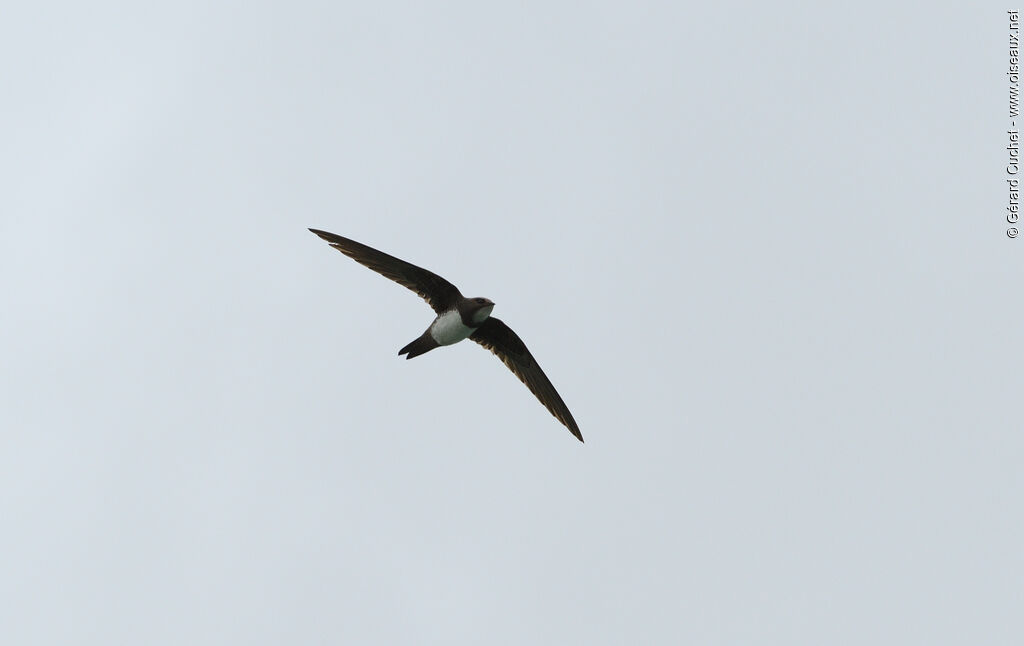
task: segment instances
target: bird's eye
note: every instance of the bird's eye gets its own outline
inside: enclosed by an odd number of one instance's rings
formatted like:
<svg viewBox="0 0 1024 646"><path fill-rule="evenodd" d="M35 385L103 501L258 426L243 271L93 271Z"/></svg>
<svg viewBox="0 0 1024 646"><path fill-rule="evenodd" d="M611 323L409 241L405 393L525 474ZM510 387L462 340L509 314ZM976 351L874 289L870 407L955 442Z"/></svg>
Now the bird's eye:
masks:
<svg viewBox="0 0 1024 646"><path fill-rule="evenodd" d="M479 304L484 304L484 299L480 298L479 298L475 301Z"/></svg>

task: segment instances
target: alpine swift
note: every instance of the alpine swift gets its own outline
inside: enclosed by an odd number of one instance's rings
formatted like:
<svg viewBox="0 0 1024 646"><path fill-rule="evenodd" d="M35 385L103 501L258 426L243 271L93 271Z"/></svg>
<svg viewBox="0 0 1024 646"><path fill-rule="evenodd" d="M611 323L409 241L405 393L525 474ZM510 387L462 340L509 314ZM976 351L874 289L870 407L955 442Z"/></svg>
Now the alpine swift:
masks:
<svg viewBox="0 0 1024 646"><path fill-rule="evenodd" d="M529 389L546 408L582 442L583 437L568 408L518 335L500 320L489 315L496 304L487 298L465 298L454 284L429 271L352 240L327 232L311 228L310 231L350 258L415 292L433 308L437 316L423 334L402 348L398 354L410 359L440 346L451 345L468 338L494 353Z"/></svg>

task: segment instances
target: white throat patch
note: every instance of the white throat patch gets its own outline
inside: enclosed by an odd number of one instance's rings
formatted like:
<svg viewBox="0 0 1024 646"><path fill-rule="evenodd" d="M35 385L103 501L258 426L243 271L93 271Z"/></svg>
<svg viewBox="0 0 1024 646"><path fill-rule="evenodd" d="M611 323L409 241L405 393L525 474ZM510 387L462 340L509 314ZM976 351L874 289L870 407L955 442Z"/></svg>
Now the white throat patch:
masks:
<svg viewBox="0 0 1024 646"><path fill-rule="evenodd" d="M476 311L473 316L473 322L477 324L482 324L490 314L494 307L493 303L492 305L488 305Z"/></svg>
<svg viewBox="0 0 1024 646"><path fill-rule="evenodd" d="M466 338L472 334L474 329L463 324L460 313L456 310L451 310L437 317L430 327L430 335L439 345L450 345L458 342Z"/></svg>

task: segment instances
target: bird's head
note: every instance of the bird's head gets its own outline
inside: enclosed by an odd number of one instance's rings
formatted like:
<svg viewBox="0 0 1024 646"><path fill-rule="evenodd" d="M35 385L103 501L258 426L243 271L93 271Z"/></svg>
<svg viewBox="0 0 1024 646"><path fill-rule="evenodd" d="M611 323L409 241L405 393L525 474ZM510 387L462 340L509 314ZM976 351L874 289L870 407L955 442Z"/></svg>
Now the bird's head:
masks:
<svg viewBox="0 0 1024 646"><path fill-rule="evenodd" d="M493 309L495 304L490 299L479 297L470 299L470 305L471 317L473 322L479 324L483 323L488 317Z"/></svg>

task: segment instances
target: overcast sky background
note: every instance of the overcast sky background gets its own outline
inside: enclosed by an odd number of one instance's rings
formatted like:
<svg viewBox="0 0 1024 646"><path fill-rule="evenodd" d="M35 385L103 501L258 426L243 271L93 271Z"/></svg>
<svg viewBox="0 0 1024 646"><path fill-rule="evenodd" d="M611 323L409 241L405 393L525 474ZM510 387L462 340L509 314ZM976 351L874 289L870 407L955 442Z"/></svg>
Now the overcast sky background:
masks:
<svg viewBox="0 0 1024 646"><path fill-rule="evenodd" d="M1024 239L1007 239L1008 23L1004 7L881 3L831 12L794 2L785 7L666 3L201 3L15 3L5 7L0 30L0 439L0 637L5 644L1021 644L1024 637L1022 290ZM587 444L578 443L492 355L469 342L404 362L396 351L423 331L434 314L415 295L345 258L305 230L311 226L348 236L435 271L471 295L488 296L537 357L579 421Z"/></svg>

